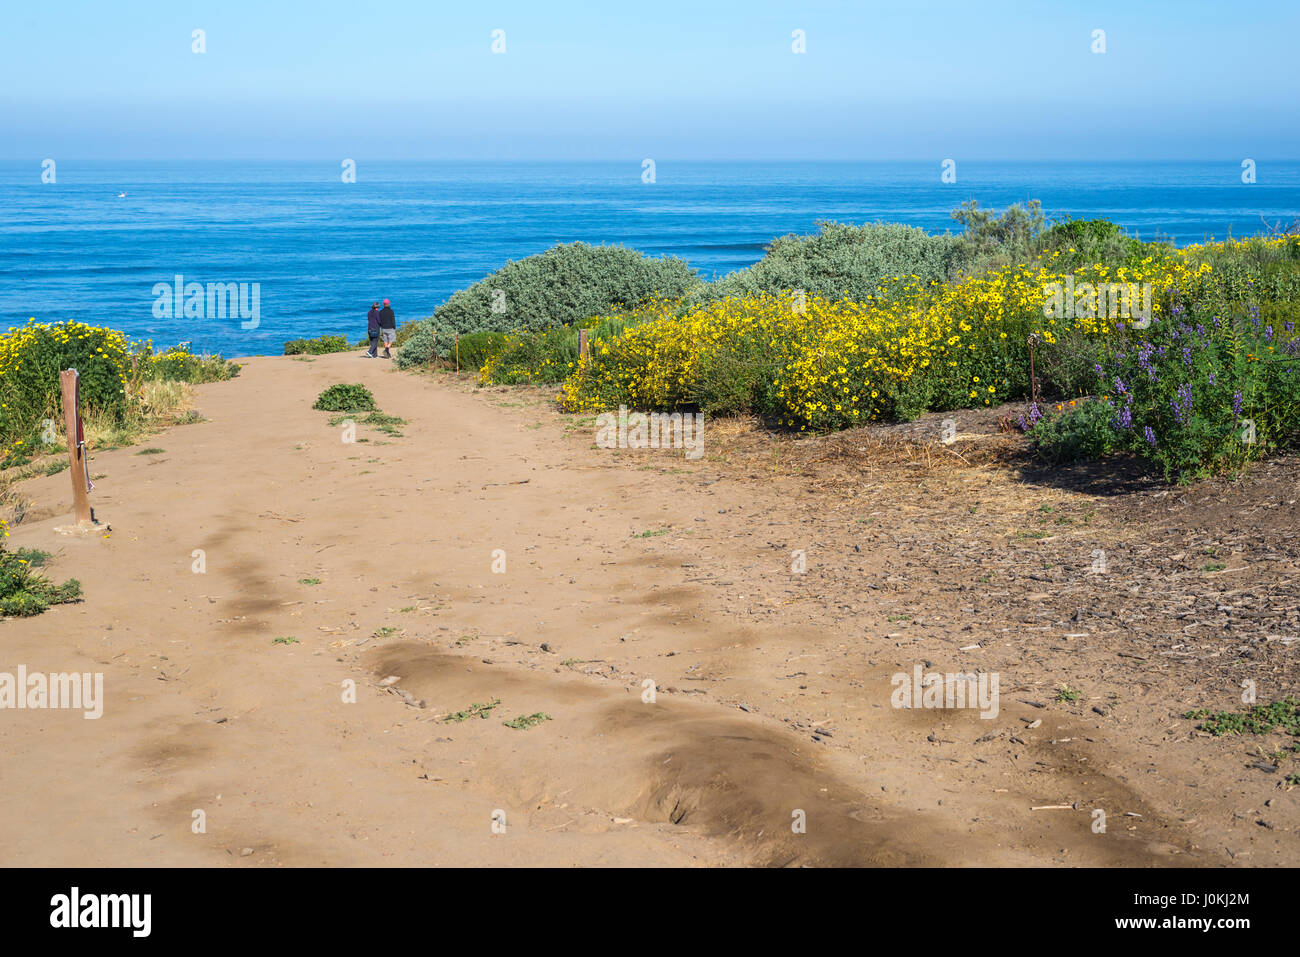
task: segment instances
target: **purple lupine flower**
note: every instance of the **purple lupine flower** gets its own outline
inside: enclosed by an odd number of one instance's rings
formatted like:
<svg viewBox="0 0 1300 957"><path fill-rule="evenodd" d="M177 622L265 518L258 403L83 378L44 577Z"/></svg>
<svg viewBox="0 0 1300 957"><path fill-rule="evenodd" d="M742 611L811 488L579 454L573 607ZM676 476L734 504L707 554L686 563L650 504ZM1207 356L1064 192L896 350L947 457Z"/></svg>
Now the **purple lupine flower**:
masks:
<svg viewBox="0 0 1300 957"><path fill-rule="evenodd" d="M1265 327L1265 340L1268 342L1272 342L1274 334L1273 326L1270 324Z"/></svg>
<svg viewBox="0 0 1300 957"><path fill-rule="evenodd" d="M1234 413L1238 415L1241 415L1243 408L1243 400L1241 390L1234 391L1232 402Z"/></svg>
<svg viewBox="0 0 1300 957"><path fill-rule="evenodd" d="M1183 384L1178 389L1175 398L1170 401L1171 410L1177 422L1181 425L1186 425L1193 403L1192 388L1190 384Z"/></svg>
<svg viewBox="0 0 1300 957"><path fill-rule="evenodd" d="M1123 405L1116 414L1114 420L1116 429L1130 429L1132 426L1132 413L1129 405Z"/></svg>
<svg viewBox="0 0 1300 957"><path fill-rule="evenodd" d="M1156 445L1156 438L1152 428L1149 426L1144 426L1143 433L1144 439L1154 448Z"/></svg>
<svg viewBox="0 0 1300 957"><path fill-rule="evenodd" d="M1208 375L1208 384L1213 387L1216 383L1216 376L1214 372L1210 372Z"/></svg>

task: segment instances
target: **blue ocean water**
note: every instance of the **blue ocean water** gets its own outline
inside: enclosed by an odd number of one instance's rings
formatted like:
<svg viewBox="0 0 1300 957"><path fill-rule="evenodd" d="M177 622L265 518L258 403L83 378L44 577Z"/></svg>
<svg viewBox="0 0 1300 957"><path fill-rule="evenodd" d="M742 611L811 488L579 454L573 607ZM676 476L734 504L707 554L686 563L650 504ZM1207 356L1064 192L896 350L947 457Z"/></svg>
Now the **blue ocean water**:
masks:
<svg viewBox="0 0 1300 957"><path fill-rule="evenodd" d="M1243 185L1239 162L960 163L956 183L941 183L938 163L806 163L658 162L654 183L643 183L641 162L540 163L358 162L355 183L343 183L340 168L326 163L227 163L58 162L55 183L42 183L40 161L0 163L0 329L27 321L74 319L118 328L161 347L181 342L229 356L281 353L284 340L333 332L362 337L370 301L388 296L401 322L427 316L452 293L505 264L562 242L621 243L650 255L681 255L708 279L754 263L776 235L814 232L818 220L903 222L936 231L954 228L949 211L971 198L990 208L1036 197L1052 216L1106 217L1144 238L1171 238L1180 244L1256 233L1268 222L1300 218L1300 162L1258 162L1257 182ZM157 318L154 287L180 275L189 283L259 283L259 323L247 330L238 318Z"/></svg>

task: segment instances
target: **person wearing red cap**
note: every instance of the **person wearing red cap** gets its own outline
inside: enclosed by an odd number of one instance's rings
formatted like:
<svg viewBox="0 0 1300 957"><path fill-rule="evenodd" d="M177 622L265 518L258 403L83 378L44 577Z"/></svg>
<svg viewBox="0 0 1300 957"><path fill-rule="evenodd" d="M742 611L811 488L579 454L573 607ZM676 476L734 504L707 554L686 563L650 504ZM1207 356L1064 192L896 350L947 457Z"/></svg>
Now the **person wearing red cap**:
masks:
<svg viewBox="0 0 1300 957"><path fill-rule="evenodd" d="M383 358L391 358L390 347L395 343L396 329L396 321L394 312L391 307L389 299L385 298L379 316L380 335L384 346Z"/></svg>

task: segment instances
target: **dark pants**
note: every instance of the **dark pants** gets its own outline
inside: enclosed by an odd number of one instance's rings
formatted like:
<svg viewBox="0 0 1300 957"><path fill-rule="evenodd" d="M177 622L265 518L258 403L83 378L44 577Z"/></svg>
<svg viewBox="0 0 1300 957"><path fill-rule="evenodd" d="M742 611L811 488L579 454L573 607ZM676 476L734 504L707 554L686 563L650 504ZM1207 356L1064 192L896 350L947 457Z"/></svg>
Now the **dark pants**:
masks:
<svg viewBox="0 0 1300 957"><path fill-rule="evenodd" d="M379 339L379 330L372 330L368 332L369 347L368 350L369 355L376 356Z"/></svg>

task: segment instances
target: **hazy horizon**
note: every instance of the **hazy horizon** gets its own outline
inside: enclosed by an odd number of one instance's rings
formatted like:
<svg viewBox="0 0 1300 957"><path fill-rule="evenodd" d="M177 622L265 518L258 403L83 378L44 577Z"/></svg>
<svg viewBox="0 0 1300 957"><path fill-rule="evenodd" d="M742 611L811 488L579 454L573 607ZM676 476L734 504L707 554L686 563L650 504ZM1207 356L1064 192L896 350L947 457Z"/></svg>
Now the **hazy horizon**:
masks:
<svg viewBox="0 0 1300 957"><path fill-rule="evenodd" d="M20 160L67 157L134 160L296 160L368 156L396 160L510 161L645 158L705 161L967 161L1160 160L1300 157L1300 109L1291 39L1300 32L1300 5L1275 0L1240 9L1210 2L1096 3L1079 10L1046 3L996 2L973 9L956 2L883 4L739 2L704 5L671 0L649 9L539 8L511 1L483 11L404 0L361 8L336 0L309 5L196 2L183 8L158 0L139 0L123 10L85 1L38 6L9 13L0 51L0 159Z"/></svg>

